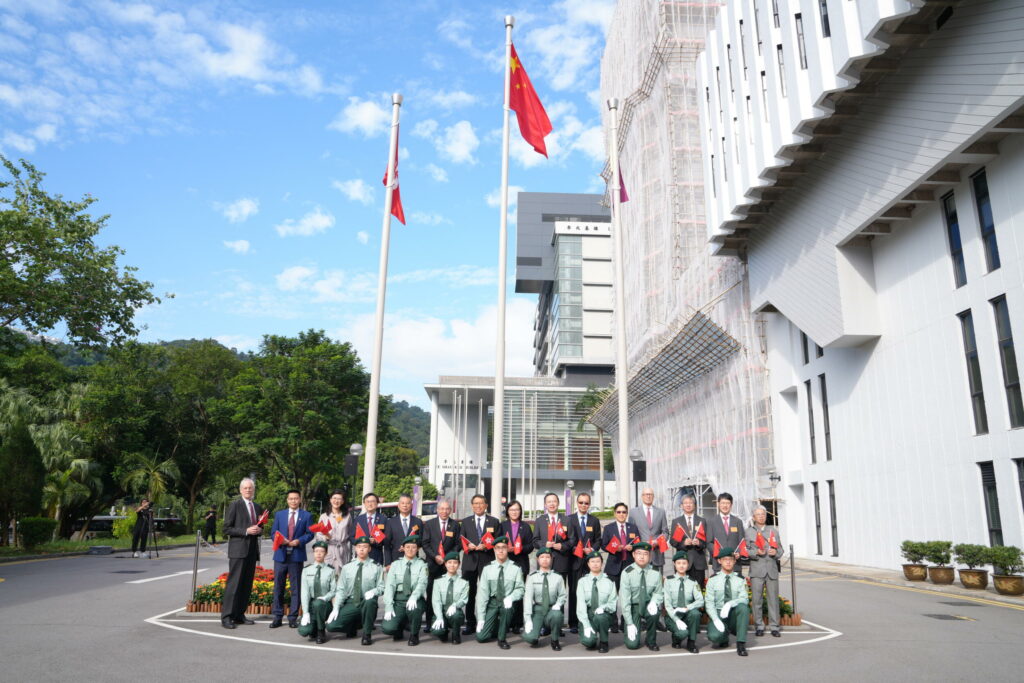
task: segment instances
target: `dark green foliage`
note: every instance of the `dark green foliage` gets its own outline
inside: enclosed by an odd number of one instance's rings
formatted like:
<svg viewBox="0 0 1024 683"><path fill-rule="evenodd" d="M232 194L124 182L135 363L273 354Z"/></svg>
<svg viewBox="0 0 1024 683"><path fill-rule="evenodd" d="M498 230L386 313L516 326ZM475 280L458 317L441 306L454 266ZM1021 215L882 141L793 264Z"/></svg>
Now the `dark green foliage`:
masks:
<svg viewBox="0 0 1024 683"><path fill-rule="evenodd" d="M24 548L30 549L50 540L57 523L57 521L53 519L42 517L24 517L19 522L19 528Z"/></svg>
<svg viewBox="0 0 1024 683"><path fill-rule="evenodd" d="M390 421L391 425L406 444L415 451L422 464L426 464L429 453L430 413L403 400L392 403L393 412Z"/></svg>

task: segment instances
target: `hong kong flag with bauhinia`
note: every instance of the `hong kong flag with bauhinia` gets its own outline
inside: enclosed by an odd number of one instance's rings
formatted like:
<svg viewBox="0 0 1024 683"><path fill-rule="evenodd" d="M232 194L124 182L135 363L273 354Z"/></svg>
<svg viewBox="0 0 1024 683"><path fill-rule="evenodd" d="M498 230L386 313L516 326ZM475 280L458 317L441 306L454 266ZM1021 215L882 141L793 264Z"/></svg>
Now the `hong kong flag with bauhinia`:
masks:
<svg viewBox="0 0 1024 683"><path fill-rule="evenodd" d="M544 139L553 129L545 110L520 60L513 43L511 47L509 104L511 110L516 112L518 126L523 139L532 146L535 151L547 157L546 147Z"/></svg>

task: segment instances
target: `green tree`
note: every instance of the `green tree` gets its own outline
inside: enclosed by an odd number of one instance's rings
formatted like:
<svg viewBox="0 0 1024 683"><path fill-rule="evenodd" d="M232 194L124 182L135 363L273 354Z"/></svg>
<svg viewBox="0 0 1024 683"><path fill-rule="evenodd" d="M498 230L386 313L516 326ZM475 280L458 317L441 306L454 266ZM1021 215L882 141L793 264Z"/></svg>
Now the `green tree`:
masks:
<svg viewBox="0 0 1024 683"><path fill-rule="evenodd" d="M375 479L387 475L393 475L397 477L414 477L419 473L420 461L417 451L404 445L402 441L387 441L379 444L377 456Z"/></svg>
<svg viewBox="0 0 1024 683"><path fill-rule="evenodd" d="M577 425L577 431L582 432L594 413L604 402L613 390L609 387L597 388L595 384L590 384L584 394L576 404L576 410L584 412L584 416L580 419ZM614 472L614 457L610 445L603 449L602 462L605 472ZM599 443L605 443L603 430L597 427Z"/></svg>
<svg viewBox="0 0 1024 683"><path fill-rule="evenodd" d="M35 515L40 508L40 494L43 484L44 471L41 458L31 436L30 427L40 419L40 410L35 400L26 390L13 387L5 380L0 377L0 545L8 545L8 529L11 522L21 517Z"/></svg>
<svg viewBox="0 0 1024 683"><path fill-rule="evenodd" d="M178 468L171 458L160 459L154 454L134 453L127 458L125 470L122 475L121 482L128 490L138 493L144 493L147 498L155 503L160 501L164 494L168 493L172 484L180 475Z"/></svg>
<svg viewBox="0 0 1024 683"><path fill-rule="evenodd" d="M63 322L69 339L86 345L119 344L138 335L133 313L142 306L161 301L152 294L152 284L135 278L136 267L119 267L117 260L125 252L115 245L99 249L94 240L107 221L107 215L95 219L85 211L96 200L89 196L78 202L66 200L60 195L49 195L40 186L44 175L27 161L21 160L21 169L0 154L0 161L11 180L0 180L0 327L18 325L32 332L45 332Z"/></svg>

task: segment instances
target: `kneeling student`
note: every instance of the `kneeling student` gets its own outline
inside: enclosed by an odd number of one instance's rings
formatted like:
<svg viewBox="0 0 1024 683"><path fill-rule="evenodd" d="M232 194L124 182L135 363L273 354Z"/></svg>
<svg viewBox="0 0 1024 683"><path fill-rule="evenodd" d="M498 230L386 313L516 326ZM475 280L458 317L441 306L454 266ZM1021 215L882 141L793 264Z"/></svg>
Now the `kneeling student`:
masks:
<svg viewBox="0 0 1024 683"><path fill-rule="evenodd" d="M585 557L589 573L580 578L577 583L577 596L576 600L580 637L580 643L590 650L596 647L599 653L608 653L608 633L616 618L617 596L615 584L603 571L603 558L597 550Z"/></svg>
<svg viewBox="0 0 1024 683"><path fill-rule="evenodd" d="M660 608L663 602L662 581L660 571L650 566L651 546L645 542L635 543L633 552L634 564L623 570L619 591L621 609L626 627L625 645L629 649L634 650L639 648L641 631L645 634L645 641L649 650L656 651L660 649L656 642Z"/></svg>
<svg viewBox="0 0 1024 683"><path fill-rule="evenodd" d="M313 544L313 555L314 563L305 567L301 575L301 603L303 614L298 631L300 635L316 641L319 645L326 642L326 625L331 608L331 601L336 593L337 583L334 569L325 563L328 547L327 542L319 541Z"/></svg>
<svg viewBox="0 0 1024 683"><path fill-rule="evenodd" d="M508 559L508 537L502 536L494 540L495 560L486 566L481 573L476 598L475 612L478 626L476 637L478 642L485 642L497 636L500 649L510 649L506 637L514 612L514 603L523 597L525 589L521 569Z"/></svg>
<svg viewBox="0 0 1024 683"><path fill-rule="evenodd" d="M378 597L383 592L384 586L383 568L369 557L370 549L370 538L366 536L354 538L353 543L356 557L342 567L339 586L333 601L334 608L329 617L327 627L329 631L340 631L353 638L361 625L363 633L362 645L371 645L373 626L378 606Z"/></svg>
<svg viewBox="0 0 1024 683"><path fill-rule="evenodd" d="M711 621L708 625L707 634L715 649L728 647L730 633L735 634L737 642L736 648L738 656L748 656L745 645L750 613L746 583L743 577L732 572L736 561L731 547L721 548L719 559L721 570L708 580L705 597L706 611Z"/></svg>
<svg viewBox="0 0 1024 683"><path fill-rule="evenodd" d="M676 574L664 582L664 603L667 615L667 627L672 636L672 648L681 649L683 636L687 638L686 649L693 654L698 652L695 642L701 618L700 608L704 605L704 597L698 584L688 576L689 566L688 553L686 549L677 551L673 557Z"/></svg>
<svg viewBox="0 0 1024 683"><path fill-rule="evenodd" d="M431 628L431 633L443 642L447 642L450 635L452 644L461 644L461 628L465 620L464 609L469 599L469 583L458 575L460 559L458 551L452 551L443 556L446 574L434 580L432 599L431 601L435 618Z"/></svg>
<svg viewBox="0 0 1024 683"><path fill-rule="evenodd" d="M428 569L426 563L418 557L420 545L418 536L413 535L404 539L401 547L404 558L393 562L387 574L384 593L384 619L381 626L383 633L393 636L395 640L401 640L404 636L404 629L408 628L410 635L407 645L414 646L419 644L419 631L424 610L426 606L425 595L428 576Z"/></svg>
<svg viewBox="0 0 1024 683"><path fill-rule="evenodd" d="M551 570L553 557L550 548L542 547L537 552L537 561L538 569L527 577L523 606L525 627L523 640L535 646L538 642L543 627L551 632L551 648L560 652L559 633L564 620L563 609L567 597L562 578Z"/></svg>

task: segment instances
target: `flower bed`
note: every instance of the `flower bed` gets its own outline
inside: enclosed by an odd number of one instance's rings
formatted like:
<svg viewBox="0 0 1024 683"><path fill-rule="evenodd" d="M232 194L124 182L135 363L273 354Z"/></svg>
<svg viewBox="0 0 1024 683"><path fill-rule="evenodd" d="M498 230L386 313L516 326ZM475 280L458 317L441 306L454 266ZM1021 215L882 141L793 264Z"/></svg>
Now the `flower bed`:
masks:
<svg viewBox="0 0 1024 683"><path fill-rule="evenodd" d="M192 600L186 604L186 612L220 612L228 573L223 573L215 581L197 587ZM245 612L253 614L270 614L273 595L273 585L274 579L272 570L257 566L254 577L249 606ZM282 599L282 604L288 604L290 600L290 582L286 577L286 584Z"/></svg>

